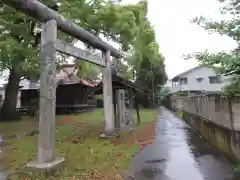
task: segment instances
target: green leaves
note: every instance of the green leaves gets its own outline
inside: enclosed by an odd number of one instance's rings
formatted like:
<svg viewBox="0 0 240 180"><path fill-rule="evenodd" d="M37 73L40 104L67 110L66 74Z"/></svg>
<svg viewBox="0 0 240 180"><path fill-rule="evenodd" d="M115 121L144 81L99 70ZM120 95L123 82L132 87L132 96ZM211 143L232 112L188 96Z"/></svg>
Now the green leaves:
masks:
<svg viewBox="0 0 240 180"><path fill-rule="evenodd" d="M30 68L34 73L38 68L37 48L37 44L38 39L36 36L35 28L36 22L19 12L8 6L2 5L2 11L0 11L0 20L2 27L0 34L0 47L1 51L0 58L0 69L3 71L7 69L11 69L14 68L21 76L25 76L25 73L30 74L27 72Z"/></svg>
<svg viewBox="0 0 240 180"><path fill-rule="evenodd" d="M82 27L91 32L97 36L101 34L107 38L115 42L120 44L123 50L127 50L132 43L135 38L137 31L137 25L135 22L135 16L131 9L127 6L123 6L117 3L114 3L103 0L94 0L90 1L82 0L76 0L70 1L64 0L60 2L63 4L60 8L60 12L69 18Z"/></svg>
<svg viewBox="0 0 240 180"><path fill-rule="evenodd" d="M112 2L110 3L104 0L93 0L89 1L85 0L75 0L69 1L65 0L61 0L61 5L59 11L65 16L97 36L102 34L107 38L121 45L122 49L127 50L132 43L136 36L137 30L134 13L129 9L122 6L116 2ZM29 76L35 72L33 71L39 69L38 59L39 29L39 25L32 19L19 12L14 9L4 5L1 5L0 20L1 25L3 25L0 29L1 62L1 67L3 70L7 68L10 69L14 67L18 68L21 75L27 74ZM93 66L82 63L82 72L83 76L87 76L88 72L90 77L94 74L99 73L99 70ZM59 33L59 37L69 42L77 41L61 33ZM50 5L54 4L54 0L43 0L43 3Z"/></svg>
<svg viewBox="0 0 240 180"><path fill-rule="evenodd" d="M222 8L222 13L225 14L231 14L232 18L231 20L214 21L210 19L210 20L203 17L199 17L194 19L193 22L198 24L203 27L210 32L216 32L220 34L224 34L227 35L233 39L237 41L240 41L240 16L239 2L236 0L227 1L223 0L225 1L219 1L225 3ZM210 53L206 51L204 52L199 52L191 54L187 56L186 55L186 59L196 58L201 64L213 67L217 67L220 73L225 73L240 72L240 57L237 57L236 51L235 50L231 52L226 52Z"/></svg>
<svg viewBox="0 0 240 180"><path fill-rule="evenodd" d="M239 41L240 39L240 10L239 5L240 7L240 2L237 0L220 0L218 1L222 3L221 11L220 11L222 14L223 20L218 21L206 18L201 16L193 19L193 22L196 23L204 28L210 32L217 32L221 34L225 34L237 41Z"/></svg>
<svg viewBox="0 0 240 180"><path fill-rule="evenodd" d="M239 90L240 86L239 85L240 79L238 76L240 73L240 56L236 53L236 49L230 52L226 52L210 53L208 51L202 52L198 52L190 54L184 58L189 59L196 58L200 64L208 66L215 68L217 72L230 75L238 75L235 77L231 80L231 84L225 87L224 91L229 95L231 95L235 93L239 94ZM221 13L224 15L231 15L231 19L218 21L214 21L210 19L206 19L205 17L199 17L194 19L193 22L201 26L210 32L216 32L220 34L226 35L230 37L239 43L240 41L240 11L239 7L240 3L238 0L232 0L228 1L224 0L218 0L222 3L224 3L221 9Z"/></svg>
<svg viewBox="0 0 240 180"><path fill-rule="evenodd" d="M220 34L227 35L233 39L237 41L239 41L240 39L240 22L239 17L234 17L230 20L214 21L207 19L203 17L198 17L200 18L195 18L192 22L196 23L201 26L205 29L212 33L216 32Z"/></svg>
<svg viewBox="0 0 240 180"><path fill-rule="evenodd" d="M99 80L99 76L101 72L99 68L95 65L91 64L87 62L82 61L79 63L78 64L79 73L78 71L79 78L80 76L83 79L87 80L91 82L97 82L95 81Z"/></svg>
<svg viewBox="0 0 240 180"><path fill-rule="evenodd" d="M157 85L164 84L166 80L166 74L165 70L164 59L162 55L161 55L159 51L159 47L156 41L156 37L155 32L150 22L146 17L147 11L147 1L143 1L139 3L139 7L142 11L138 11L132 7L130 7L134 9L134 14L138 16L135 22L139 24L139 29L138 34L135 40L134 47L134 51L130 59L131 59L131 63L134 68L136 72L136 75L137 83L140 84L145 87L153 89L156 89Z"/></svg>
<svg viewBox="0 0 240 180"><path fill-rule="evenodd" d="M144 73L150 71L157 71L152 74L157 74L165 77L164 58L160 55L158 45L156 42L155 32L151 24L147 18L148 5L146 0L141 1L137 4L125 5L121 5L118 1L96 0L70 0L61 0L61 5L59 9L59 12L79 25L97 36L103 35L108 39L120 45L121 49L129 52L131 48L131 53L127 63L121 66L120 70L123 75L129 78L132 78L132 71L137 71L137 75L140 78L146 79ZM2 9L0 16L0 22L3 26L0 32L0 43L1 51L0 68L4 70L5 69L18 68L21 76L38 76L39 72L39 60L38 62L39 51L38 47L39 43L39 30L40 25L32 19L17 11L5 5L1 5ZM95 79L99 76L100 72L98 68L87 63L80 63L79 66L81 76L87 79ZM76 40L58 31L59 38L71 43L76 42ZM54 4L54 0L42 0L42 2L48 5ZM151 63L153 68L149 70L149 63ZM163 78L155 78L158 79L165 79Z"/></svg>
<svg viewBox="0 0 240 180"><path fill-rule="evenodd" d="M114 73L123 78L126 79L132 80L133 78L132 67L128 64L130 63L126 61L121 59L115 59L114 57L113 62L113 73Z"/></svg>

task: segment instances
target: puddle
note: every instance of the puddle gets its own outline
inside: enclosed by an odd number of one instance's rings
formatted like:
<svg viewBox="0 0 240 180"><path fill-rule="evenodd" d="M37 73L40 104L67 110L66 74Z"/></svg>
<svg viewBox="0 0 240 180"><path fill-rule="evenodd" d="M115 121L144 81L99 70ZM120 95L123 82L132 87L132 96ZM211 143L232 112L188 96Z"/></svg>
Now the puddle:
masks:
<svg viewBox="0 0 240 180"><path fill-rule="evenodd" d="M135 158L129 171L135 174L135 179L138 180L205 180L225 180L225 177L232 173L232 165L211 145L191 129L185 121L179 118L175 118L170 111L166 110L161 111L162 116L159 116L156 139L150 147L143 152L145 153L140 153L138 157Z"/></svg>
<svg viewBox="0 0 240 180"><path fill-rule="evenodd" d="M141 171L141 172L143 175L144 176L149 178L153 178L158 175L158 174L162 172L163 171L159 168L152 167L150 166L146 166L148 167L144 167Z"/></svg>
<svg viewBox="0 0 240 180"><path fill-rule="evenodd" d="M166 161L166 159L153 159L155 160L150 160L144 161L149 164L154 163L154 164L157 163L162 163Z"/></svg>

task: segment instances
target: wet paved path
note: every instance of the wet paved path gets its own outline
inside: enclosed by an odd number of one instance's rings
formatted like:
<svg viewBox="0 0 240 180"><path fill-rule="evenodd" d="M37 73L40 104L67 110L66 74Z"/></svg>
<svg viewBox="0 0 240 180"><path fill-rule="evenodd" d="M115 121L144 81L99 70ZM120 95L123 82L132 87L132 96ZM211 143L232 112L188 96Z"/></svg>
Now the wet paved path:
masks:
<svg viewBox="0 0 240 180"><path fill-rule="evenodd" d="M173 113L168 110L161 108L160 116L158 117L157 128L157 135L153 144L146 147L144 151L137 155L136 155L128 174L134 175L134 177L125 177L126 180L201 180L225 180L232 172L230 163L207 142L195 133L191 129L186 122L179 118L175 117Z"/></svg>

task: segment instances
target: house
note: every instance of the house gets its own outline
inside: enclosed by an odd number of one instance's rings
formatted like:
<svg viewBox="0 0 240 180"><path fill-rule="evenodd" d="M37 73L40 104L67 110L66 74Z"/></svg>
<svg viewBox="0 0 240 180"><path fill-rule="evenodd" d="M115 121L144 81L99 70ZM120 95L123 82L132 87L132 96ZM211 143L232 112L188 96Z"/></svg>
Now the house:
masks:
<svg viewBox="0 0 240 180"><path fill-rule="evenodd" d="M0 108L2 107L5 97L5 89L7 84L7 80L5 76L0 76ZM16 107L17 108L19 108L21 105L20 96L21 98L21 92L18 92ZM19 84L19 88L23 86ZM21 84L25 83L25 81L22 83Z"/></svg>
<svg viewBox="0 0 240 180"><path fill-rule="evenodd" d="M76 111L88 108L89 100L88 96L88 92L96 86L96 84L87 81L82 79L77 76L78 70L75 65L76 64L68 64L66 65L62 65L56 76L57 85L56 96L56 110L57 114L61 113L65 113L76 112ZM20 89L21 95L21 108L24 109L28 109L28 107L32 106L31 102L35 102L34 101L39 99L39 93L40 83L39 81L35 83L25 84L25 86Z"/></svg>
<svg viewBox="0 0 240 180"><path fill-rule="evenodd" d="M172 94L173 93L181 91L190 92L200 92L198 93L205 92L218 92L222 90L226 85L230 83L230 79L229 81L230 76L225 76L216 74L216 72L211 68L203 66L197 66L178 75L174 77L170 80L171 82L170 90Z"/></svg>
<svg viewBox="0 0 240 180"><path fill-rule="evenodd" d="M64 92L68 89L74 88L75 90L75 87L80 88L81 84L82 84L82 86L90 87L94 87L96 84L83 80L78 77L77 76L78 70L75 65L76 64L65 64L67 65L62 65L57 73L56 80L57 78L58 85L62 86L65 85ZM24 79L20 81L19 86L19 90L17 100L16 108L18 109L22 107L26 106L30 99L38 96L38 92L40 87L40 81L30 81L26 79ZM7 82L6 77L4 76L0 76L0 107L1 107L5 98L5 89ZM70 94L72 93L68 93L69 95L66 101L65 102L75 101L76 104L77 102L78 101L72 99L75 97L70 97ZM66 98L65 97L63 98L60 99L62 100L57 99L57 102L63 101L62 99ZM75 84L76 85L71 85L71 84ZM65 86L68 85L68 87ZM61 93L63 93L62 90Z"/></svg>

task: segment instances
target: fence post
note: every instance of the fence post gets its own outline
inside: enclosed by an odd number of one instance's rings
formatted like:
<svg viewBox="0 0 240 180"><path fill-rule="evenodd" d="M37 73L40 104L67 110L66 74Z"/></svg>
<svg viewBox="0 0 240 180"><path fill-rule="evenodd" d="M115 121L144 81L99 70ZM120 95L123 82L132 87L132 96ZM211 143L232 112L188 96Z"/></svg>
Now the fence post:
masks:
<svg viewBox="0 0 240 180"><path fill-rule="evenodd" d="M237 139L236 136L234 125L233 113L232 104L232 99L228 97L229 111L229 115L231 126L232 131L231 129L231 131L233 138L234 143L235 143Z"/></svg>

